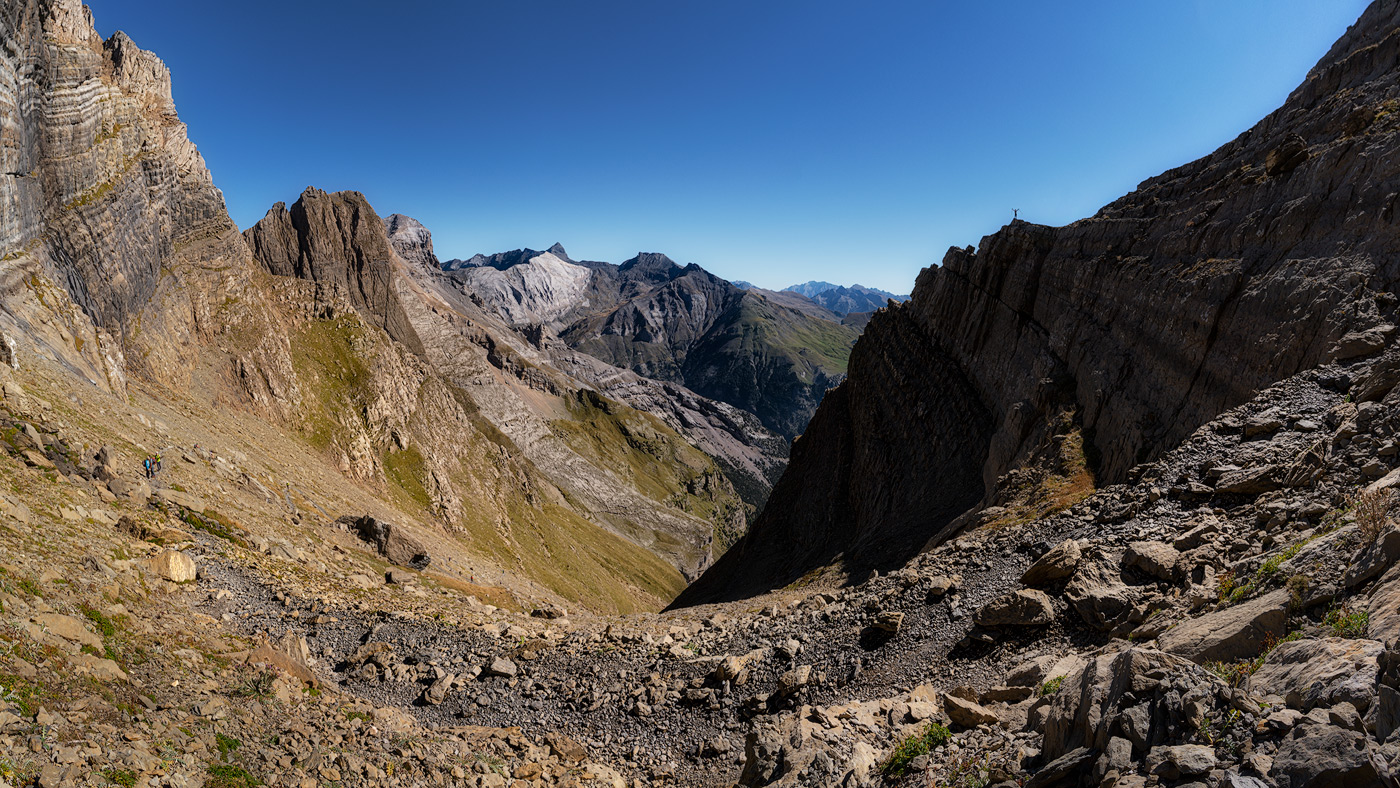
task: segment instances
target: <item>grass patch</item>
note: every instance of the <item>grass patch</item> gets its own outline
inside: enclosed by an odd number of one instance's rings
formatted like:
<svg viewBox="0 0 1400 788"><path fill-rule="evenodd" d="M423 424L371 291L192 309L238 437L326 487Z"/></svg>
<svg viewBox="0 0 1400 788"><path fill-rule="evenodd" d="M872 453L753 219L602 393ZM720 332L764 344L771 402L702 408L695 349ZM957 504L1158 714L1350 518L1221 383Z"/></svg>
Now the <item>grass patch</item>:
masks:
<svg viewBox="0 0 1400 788"><path fill-rule="evenodd" d="M947 727L937 723L930 723L921 731L911 735L899 743L889 757L881 767L882 774L889 778L899 778L908 773L911 764L914 760L935 748L946 744L951 738L951 733Z"/></svg>
<svg viewBox="0 0 1400 788"><path fill-rule="evenodd" d="M207 768L210 779L204 784L209 788L254 788L263 784L262 782L242 767L230 764L213 764Z"/></svg>
<svg viewBox="0 0 1400 788"><path fill-rule="evenodd" d="M228 761L232 753L236 751L241 745L241 741L233 737L220 733L215 733L216 744L221 760Z"/></svg>
<svg viewBox="0 0 1400 788"><path fill-rule="evenodd" d="M243 697L265 699L272 697L275 678L273 673L264 671L241 682L233 688L230 694L235 697Z"/></svg>
<svg viewBox="0 0 1400 788"><path fill-rule="evenodd" d="M134 788L137 781L137 776L133 771L113 768L108 768L101 772L102 776L108 783L125 788Z"/></svg>
<svg viewBox="0 0 1400 788"><path fill-rule="evenodd" d="M1224 680L1232 687L1240 687L1257 671L1274 648L1283 643L1304 639L1303 632L1295 631L1286 635L1281 639L1277 639L1271 636L1266 640L1263 650L1256 658L1227 663L1223 662L1211 662L1204 665L1207 670Z"/></svg>

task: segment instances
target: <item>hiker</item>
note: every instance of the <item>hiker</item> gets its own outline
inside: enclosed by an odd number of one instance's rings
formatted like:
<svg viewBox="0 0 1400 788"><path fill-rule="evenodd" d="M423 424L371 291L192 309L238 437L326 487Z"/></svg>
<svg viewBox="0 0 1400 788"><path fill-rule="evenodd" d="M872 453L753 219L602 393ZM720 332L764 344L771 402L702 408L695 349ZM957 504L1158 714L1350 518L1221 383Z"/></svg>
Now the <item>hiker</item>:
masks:
<svg viewBox="0 0 1400 788"><path fill-rule="evenodd" d="M153 461L152 457L148 456L143 461L143 465L146 478L151 479L153 476Z"/></svg>
<svg viewBox="0 0 1400 788"><path fill-rule="evenodd" d="M159 472L162 468L162 454L156 454L154 458L153 469L152 475Z"/></svg>

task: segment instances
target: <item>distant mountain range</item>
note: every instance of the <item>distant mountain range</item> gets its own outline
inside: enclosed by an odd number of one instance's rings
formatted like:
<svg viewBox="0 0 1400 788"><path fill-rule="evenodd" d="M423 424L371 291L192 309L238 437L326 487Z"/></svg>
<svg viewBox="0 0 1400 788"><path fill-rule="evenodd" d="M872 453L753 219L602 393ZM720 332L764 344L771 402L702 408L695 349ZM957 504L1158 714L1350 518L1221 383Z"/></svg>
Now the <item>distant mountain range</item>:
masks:
<svg viewBox="0 0 1400 788"><path fill-rule="evenodd" d="M801 433L826 390L844 378L846 361L859 330L842 324L841 316L798 294L741 288L693 264L681 266L662 253L642 253L621 264L573 260L558 243L544 252L526 249L447 261L441 268L512 325L556 336L570 347L611 364L657 380L680 383L698 393L755 414L766 427L790 439Z"/></svg>
<svg viewBox="0 0 1400 788"><path fill-rule="evenodd" d="M822 281L810 281L806 283L787 287L785 291L803 295L816 303L842 317L855 313L872 312L884 307L890 299L901 303L909 299L909 295L899 295L885 291L856 284L848 287Z"/></svg>

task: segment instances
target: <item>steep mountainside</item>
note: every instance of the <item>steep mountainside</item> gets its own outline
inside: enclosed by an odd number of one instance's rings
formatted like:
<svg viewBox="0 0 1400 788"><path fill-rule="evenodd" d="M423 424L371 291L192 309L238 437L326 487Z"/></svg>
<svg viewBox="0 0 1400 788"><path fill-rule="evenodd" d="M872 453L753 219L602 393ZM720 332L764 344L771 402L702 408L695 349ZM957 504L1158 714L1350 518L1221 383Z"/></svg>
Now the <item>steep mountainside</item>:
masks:
<svg viewBox="0 0 1400 788"><path fill-rule="evenodd" d="M444 288L426 229L404 216L385 224L360 193L307 190L290 209L280 204L245 234L256 258L274 275L350 293L352 307L371 325L383 327L419 376L379 383L388 368L369 359L356 336L345 337L339 324L326 325L304 339L309 358L337 380L317 387L324 407L301 419L330 457L353 469L368 454L367 476L383 476L450 526L495 524L508 530L521 512L476 466L480 452L453 438L454 428L495 440L502 457L518 464L526 503L539 510L539 527L550 527L550 521L583 518L665 558L686 574L695 574L744 530L746 518L735 492L720 468L662 420L607 399L558 370L525 339L481 310L472 300ZM428 404L442 397L444 410L412 432L395 426L393 413L419 410L410 402L383 412L362 401L364 390L386 388ZM389 235L392 227L395 240L416 264L400 257Z"/></svg>
<svg viewBox="0 0 1400 788"><path fill-rule="evenodd" d="M572 261L558 244L545 253L524 250L451 262L444 266L466 289L478 294L514 326L539 325L578 350L616 366L631 369L647 377L679 383L703 395L755 413L766 427L790 438L801 432L824 392L841 379L855 330L837 324L809 306L796 309L759 291L745 291L693 264L683 267L661 254L642 254L620 265Z"/></svg>
<svg viewBox="0 0 1400 788"><path fill-rule="evenodd" d="M0 326L7 365L59 365L106 397L124 398L142 392L182 401L252 435L270 423L308 445L324 463L382 501L347 512L307 506L306 528L324 527L338 515L373 511L419 534L445 537L440 559L495 563L540 594L613 610L658 607L745 529L745 510L720 466L671 424L707 408L689 395L658 418L609 399L589 399L593 384L532 363L530 343L478 307L468 317L415 283L411 268L427 258L397 258L383 223L363 199L340 199L314 191L289 209L280 206L244 238L226 214L222 198L174 110L168 69L120 32L105 42L95 35L88 9L71 1L5 0L0 94L3 170L0 185ZM761 502L773 475L773 436L731 436L732 420L712 410L686 423L732 454L724 462L751 472L752 497ZM273 457L296 453L274 440ZM580 424L599 432L580 439Z"/></svg>
<svg viewBox="0 0 1400 788"><path fill-rule="evenodd" d="M566 386L591 386L612 399L661 419L666 425L718 462L753 514L761 507L788 458L786 441L766 429L753 414L700 395L678 384L653 380L579 352L558 339L548 327L527 322L521 336L499 322L480 291L468 287L462 277L444 273L444 269L496 266L523 286L527 279L548 284L549 276L537 278L529 260L543 256L553 259L540 262L549 267L569 258L558 244L545 253L528 251L440 264L433 252L430 231L411 218L393 214L388 223L393 232L390 240L402 259L416 261L407 271L418 287L472 319L471 325L492 327L493 335L510 345L526 362L505 361L497 350L495 362L533 379L551 369L573 380ZM525 311L539 308L539 303L527 297L513 307ZM482 279L488 283L501 281L493 272ZM452 365L452 353L443 353L443 364ZM725 527L732 537L742 528ZM531 291L524 287L513 292L523 294Z"/></svg>
<svg viewBox="0 0 1400 788"><path fill-rule="evenodd" d="M0 592L0 788L87 786L578 788L637 786L1067 788L1394 788L1400 781L1400 366L1392 204L1400 186L1400 0L1377 0L1280 111L1213 156L1153 180L1093 218L1061 229L1015 224L923 275L911 303L878 311L851 359L852 377L827 396L756 530L695 586L708 599L796 580L757 599L651 613L682 582L677 566L722 548L734 500L717 462L761 476L776 438L744 411L570 348L548 325L515 325L436 260L427 228L402 215L382 221L361 194L311 191L249 231L257 259L226 217L167 100L129 90L165 69L119 34L101 43L83 7L67 0L0 0L0 151L12 169L0 184ZM771 300L741 298L742 326L763 327ZM532 252L476 260L502 274L543 255ZM827 568L885 567L850 582ZM140 468L152 453L166 458L154 477ZM636 276L675 273L648 259ZM621 292L624 274L594 263Z"/></svg>
<svg viewBox="0 0 1400 788"><path fill-rule="evenodd" d="M1394 334L1399 236L1389 218L1400 175L1394 154L1400 135L1400 114L1395 111L1398 4L1382 1L1322 59L1283 107L1211 155L1147 181L1091 218L1058 229L1015 222L971 248L950 250L942 266L924 270L908 303L876 313L851 357L849 380L828 397L801 441L761 520L742 543L686 593L685 601L727 597L780 584L834 561L849 571L898 565L931 539L946 538L964 511L1011 499L1028 480L1015 469L1034 465L1072 431L1083 436L1083 460L1100 485L1127 481L1134 466L1159 455L1209 419L1274 381L1324 362L1374 350Z"/></svg>

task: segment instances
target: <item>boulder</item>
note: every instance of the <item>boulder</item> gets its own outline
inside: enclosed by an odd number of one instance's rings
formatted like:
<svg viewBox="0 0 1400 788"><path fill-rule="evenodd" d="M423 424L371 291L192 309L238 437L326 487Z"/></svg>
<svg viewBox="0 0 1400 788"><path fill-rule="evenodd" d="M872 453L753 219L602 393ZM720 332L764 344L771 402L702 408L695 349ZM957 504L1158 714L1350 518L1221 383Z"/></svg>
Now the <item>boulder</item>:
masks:
<svg viewBox="0 0 1400 788"><path fill-rule="evenodd" d="M1215 492L1221 494L1256 495L1280 489L1284 486L1280 478L1282 471L1277 465L1268 464L1261 466L1243 469L1224 474L1215 487Z"/></svg>
<svg viewBox="0 0 1400 788"><path fill-rule="evenodd" d="M997 714L973 701L957 697L950 694L943 697L944 712L954 724L965 728L972 728L982 725L996 724L1000 719Z"/></svg>
<svg viewBox="0 0 1400 788"><path fill-rule="evenodd" d="M748 676L750 663L763 657L764 653L762 649L752 651L742 655L730 655L721 660L713 675L717 682L728 682L737 686L746 683Z"/></svg>
<svg viewBox="0 0 1400 788"><path fill-rule="evenodd" d="M491 660L483 671L485 675L507 678L512 678L517 675L518 669L514 662L508 659L500 657L496 657Z"/></svg>
<svg viewBox="0 0 1400 788"><path fill-rule="evenodd" d="M1368 604L1368 617L1367 636L1384 644L1389 648L1400 646L1400 563L1388 570L1373 589Z"/></svg>
<svg viewBox="0 0 1400 788"><path fill-rule="evenodd" d="M164 550L155 556L146 560L147 569L162 578L169 581L179 583L193 582L197 577L197 568L194 560L185 553L174 550Z"/></svg>
<svg viewBox="0 0 1400 788"><path fill-rule="evenodd" d="M1059 657L1052 655L1044 655L1030 659L1012 668L1006 676L1005 682L1008 686L1033 687L1038 687L1049 677L1049 673L1059 660Z"/></svg>
<svg viewBox="0 0 1400 788"><path fill-rule="evenodd" d="M129 677L114 660L95 656L86 652L75 656L72 661L85 673L102 682L127 681Z"/></svg>
<svg viewBox="0 0 1400 788"><path fill-rule="evenodd" d="M342 517L338 521L351 527L361 539L375 546L380 555L393 563L415 569L426 569L432 561L423 545L405 532L402 528L368 515L357 517L350 516Z"/></svg>
<svg viewBox="0 0 1400 788"><path fill-rule="evenodd" d="M1276 695L1284 698L1289 707L1305 712L1316 707L1330 707L1345 701L1364 714L1374 701L1380 668L1379 661L1385 647L1378 641L1329 637L1294 641L1281 644L1271 651L1262 664L1249 680L1248 687L1250 692L1261 695Z"/></svg>
<svg viewBox="0 0 1400 788"><path fill-rule="evenodd" d="M552 753L562 761L569 764L578 764L588 759L587 749L579 742L559 732L551 732L546 734L545 739Z"/></svg>
<svg viewBox="0 0 1400 788"><path fill-rule="evenodd" d="M1362 357L1374 354L1384 349L1387 343L1396 330L1396 326L1388 323L1362 330L1348 333L1338 340L1329 353L1332 358L1339 361Z"/></svg>
<svg viewBox="0 0 1400 788"><path fill-rule="evenodd" d="M1123 582L1117 569L1102 561L1085 561L1065 588L1065 598L1086 623L1102 631L1111 632L1122 630L1141 620L1144 614L1138 609L1138 593Z"/></svg>
<svg viewBox="0 0 1400 788"><path fill-rule="evenodd" d="M931 599L938 599L957 589L959 584L959 578L941 575L937 575L930 578L930 585L928 596Z"/></svg>
<svg viewBox="0 0 1400 788"><path fill-rule="evenodd" d="M43 613L34 617L33 621L47 631L80 646L89 646L101 651L103 647L103 641L99 636L89 631L80 620L72 616L55 613Z"/></svg>
<svg viewBox="0 0 1400 788"><path fill-rule="evenodd" d="M1280 589L1258 598L1211 613L1196 619L1182 622L1159 636L1158 643L1163 651L1184 656L1198 663L1247 659L1257 657L1270 637L1278 639L1283 636L1290 596L1288 590Z"/></svg>
<svg viewBox="0 0 1400 788"><path fill-rule="evenodd" d="M138 503L143 503L150 498L151 492L150 487L143 481L118 476L107 480L107 488L114 496Z"/></svg>
<svg viewBox="0 0 1400 788"><path fill-rule="evenodd" d="M1153 541L1136 541L1129 544L1123 558L1123 566L1128 567L1135 567L1150 576L1162 580L1174 582L1180 578L1181 573L1178 565L1181 556L1177 549L1163 542Z"/></svg>
<svg viewBox="0 0 1400 788"><path fill-rule="evenodd" d="M198 513L204 512L208 507L204 499L189 492L168 488L161 488L156 490L154 494L157 499L167 504L177 506Z"/></svg>
<svg viewBox="0 0 1400 788"><path fill-rule="evenodd" d="M1344 587L1352 588L1381 575L1400 558L1400 529L1392 525L1373 542L1365 546L1353 561L1348 565L1342 581Z"/></svg>
<svg viewBox="0 0 1400 788"><path fill-rule="evenodd" d="M422 700L425 705L439 705L444 701L456 678L453 674L444 674L433 681L423 694Z"/></svg>
<svg viewBox="0 0 1400 788"><path fill-rule="evenodd" d="M1148 773L1173 781L1186 777L1193 777L1206 774L1216 767L1217 760L1213 747L1190 744L1183 745L1154 747L1148 754L1146 761Z"/></svg>
<svg viewBox="0 0 1400 788"><path fill-rule="evenodd" d="M1175 539L1172 546L1179 551L1186 551L1193 550L1204 544L1220 532L1219 522L1213 516L1193 527Z"/></svg>
<svg viewBox="0 0 1400 788"><path fill-rule="evenodd" d="M876 617L873 623L874 627L889 633L892 635L898 634L902 625L904 613L899 611L881 611Z"/></svg>
<svg viewBox="0 0 1400 788"><path fill-rule="evenodd" d="M1281 788L1379 788L1383 785L1369 756L1366 736L1362 734L1330 725L1304 724L1293 729L1280 744L1275 754L1269 776Z"/></svg>
<svg viewBox="0 0 1400 788"><path fill-rule="evenodd" d="M1164 731L1168 719L1174 719L1167 703L1173 693L1172 686L1193 686L1205 689L1225 687L1224 682L1184 658L1141 647L1132 647L1119 652L1100 655L1087 661L1082 668L1068 675L1046 709L1040 727L1044 734L1042 753L1049 761L1083 746L1102 752L1114 735L1127 738L1141 750L1147 749L1150 730L1160 726Z"/></svg>
<svg viewBox="0 0 1400 788"><path fill-rule="evenodd" d="M1004 595L993 600L982 607L975 616L975 623L984 626L1031 626L1047 624L1054 620L1054 608L1049 597L1042 591L1031 589L1022 589Z"/></svg>
<svg viewBox="0 0 1400 788"><path fill-rule="evenodd" d="M1021 584L1032 587L1046 585L1072 576L1079 564L1082 556L1082 551L1077 540L1070 539L1062 542L1035 561L1022 576Z"/></svg>

